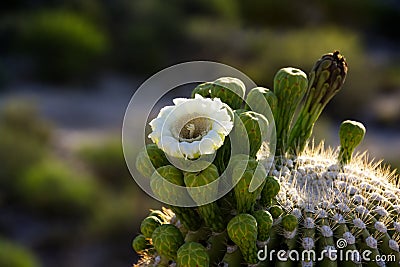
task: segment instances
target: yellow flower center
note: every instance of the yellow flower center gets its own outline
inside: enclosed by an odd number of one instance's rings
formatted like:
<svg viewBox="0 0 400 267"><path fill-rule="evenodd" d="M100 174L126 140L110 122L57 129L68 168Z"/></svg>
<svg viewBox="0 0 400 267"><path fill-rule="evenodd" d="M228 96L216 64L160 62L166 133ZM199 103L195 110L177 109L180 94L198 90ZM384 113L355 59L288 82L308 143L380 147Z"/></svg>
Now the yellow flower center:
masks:
<svg viewBox="0 0 400 267"><path fill-rule="evenodd" d="M212 124L210 119L203 117L199 117L197 118L191 119L184 124L181 128L179 132L178 138L180 142L191 142L199 140L206 135L211 128Z"/></svg>

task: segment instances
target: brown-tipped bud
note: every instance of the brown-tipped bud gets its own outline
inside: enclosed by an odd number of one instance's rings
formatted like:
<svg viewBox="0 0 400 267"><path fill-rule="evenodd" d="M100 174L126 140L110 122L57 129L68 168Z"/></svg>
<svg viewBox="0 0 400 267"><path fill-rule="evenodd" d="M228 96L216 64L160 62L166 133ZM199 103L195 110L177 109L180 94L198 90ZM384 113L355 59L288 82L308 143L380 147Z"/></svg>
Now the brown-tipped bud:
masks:
<svg viewBox="0 0 400 267"><path fill-rule="evenodd" d="M339 92L343 85L347 74L348 67L344 57L337 51L332 52L324 55L316 62L311 71L309 75L310 81L309 91L306 99L311 98L310 100L313 100L314 104L309 106L310 108L317 103L319 103L324 107L332 98L338 92Z"/></svg>
<svg viewBox="0 0 400 267"><path fill-rule="evenodd" d="M293 153L301 153L304 149L307 141L311 136L314 125L323 110L330 100L339 92L343 85L347 74L348 67L344 57L337 51L323 55L314 65L309 75L309 86L305 98L304 104L301 108L300 113L290 133L289 140L289 150Z"/></svg>

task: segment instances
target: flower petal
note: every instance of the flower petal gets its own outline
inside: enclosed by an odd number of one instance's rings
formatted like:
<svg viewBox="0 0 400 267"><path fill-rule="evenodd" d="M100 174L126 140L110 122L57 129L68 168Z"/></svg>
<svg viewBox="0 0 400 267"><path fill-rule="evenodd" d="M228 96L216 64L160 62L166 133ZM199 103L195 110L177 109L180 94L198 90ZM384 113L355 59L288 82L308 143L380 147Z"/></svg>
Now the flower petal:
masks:
<svg viewBox="0 0 400 267"><path fill-rule="evenodd" d="M179 148L179 142L175 138L168 136L162 136L160 141L158 145L159 148L169 155L174 157L183 158L183 156Z"/></svg>

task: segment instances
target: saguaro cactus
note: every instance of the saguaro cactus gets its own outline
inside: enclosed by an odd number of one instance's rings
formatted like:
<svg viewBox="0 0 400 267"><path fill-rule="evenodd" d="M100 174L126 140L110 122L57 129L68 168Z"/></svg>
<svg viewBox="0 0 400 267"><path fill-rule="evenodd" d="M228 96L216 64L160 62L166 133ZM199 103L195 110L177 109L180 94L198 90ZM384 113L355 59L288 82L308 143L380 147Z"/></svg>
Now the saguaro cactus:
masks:
<svg viewBox="0 0 400 267"><path fill-rule="evenodd" d="M305 74L290 68L282 70L276 76L275 93L260 87L252 89L246 99L248 105L242 110L242 97L232 98L231 91L223 90L222 82L241 92L244 87L236 79L220 78L221 84L207 83L198 86L194 91L206 97L218 97L236 109L233 128L223 145L216 148L216 157L208 162L208 167L196 172L185 171L166 163L162 153L156 149L155 156L144 162L140 153L136 164L143 174L149 175L151 168L159 167L151 174L150 185L155 195L172 203L181 197L198 203L197 207L184 207L170 206L171 210L153 211L142 221L141 233L132 242L133 249L143 257L137 266L161 266L238 267L243 266L272 267L353 266L398 267L400 263L400 180L398 176L375 163L368 163L363 155L353 155L354 150L364 137L366 128L361 124L353 121L344 121L339 129L340 149L325 149L323 144L305 147L315 122L327 103L342 87L347 71L347 64L338 51L323 56L314 66L309 76L309 84L304 99L304 103L300 102L306 82ZM281 149L271 163L265 163L266 151L260 150L261 142L271 126L265 119L272 107ZM298 261L282 261L280 257L290 255L293 250L306 257ZM278 257L270 254L260 257L260 251L266 246L271 251L286 251ZM203 161L186 158L186 166L202 166ZM222 191L227 194L221 198L203 205L205 199L214 198ZM297 106L300 111L293 126L289 126ZM220 145L224 138L217 134L212 140ZM361 256L364 251L370 251L371 262ZM316 259L306 252L312 251L324 258ZM336 256L352 254L350 258L335 258L335 250ZM227 192L219 189L227 187L231 190ZM266 139L263 144L268 144L271 140ZM244 149L246 140L250 144ZM217 186L207 188L210 183ZM259 187L254 187L254 180ZM179 185L179 190L172 186ZM204 185L207 190L200 190Z"/></svg>

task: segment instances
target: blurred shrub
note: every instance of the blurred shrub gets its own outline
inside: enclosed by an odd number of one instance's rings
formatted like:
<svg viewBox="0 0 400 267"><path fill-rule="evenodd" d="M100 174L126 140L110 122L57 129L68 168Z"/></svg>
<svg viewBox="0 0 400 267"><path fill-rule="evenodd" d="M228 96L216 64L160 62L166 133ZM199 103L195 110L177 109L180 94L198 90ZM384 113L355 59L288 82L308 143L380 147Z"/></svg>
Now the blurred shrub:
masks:
<svg viewBox="0 0 400 267"><path fill-rule="evenodd" d="M128 170L126 166L125 160L123 155L122 146L120 140L108 140L101 144L82 147L78 153L83 160L101 181L105 185L111 188L118 189L122 188L129 183L132 183L132 179Z"/></svg>
<svg viewBox="0 0 400 267"><path fill-rule="evenodd" d="M0 127L8 130L14 133L19 134L23 134L27 138L33 139L43 144L47 144L49 142L51 135L51 128L50 123L41 118L37 107L33 101L22 99L16 99L8 102L3 109L0 115Z"/></svg>
<svg viewBox="0 0 400 267"><path fill-rule="evenodd" d="M365 77L376 77L375 65L364 51L361 41L358 35L351 31L341 28L322 26L318 27L277 31L268 29L248 30L216 21L210 21L206 19L196 19L187 25L187 33L195 42L200 43L204 47L212 41L212 45L207 45L207 50L203 51L203 56L210 56L215 59L240 69L258 84L272 89L274 75L280 68L291 66L299 68L308 73L314 63L321 55L338 49L346 58L349 66L349 73L343 90L335 97L330 105L329 113L339 116L344 116L350 112L356 116L360 114L362 110L372 97L378 86L378 79L365 79Z"/></svg>
<svg viewBox="0 0 400 267"><path fill-rule="evenodd" d="M4 239L0 237L0 266L9 267L37 267L41 266L39 262L36 258L31 252L24 248L18 245Z"/></svg>
<svg viewBox="0 0 400 267"><path fill-rule="evenodd" d="M239 7L239 15L245 25L251 25L259 27L300 28L315 25L329 24L330 25L337 25L360 32L364 34L371 34L383 36L392 40L399 40L399 36L394 28L386 25L395 25L399 24L400 18L400 6L394 1L368 0L355 0L351 1L343 0L327 0L323 1L315 0L308 0L306 4L300 1L282 0L255 0L251 1L241 0L234 0L235 4Z"/></svg>
<svg viewBox="0 0 400 267"><path fill-rule="evenodd" d="M5 105L0 114L0 160L1 164L0 173L0 187L4 194L9 197L14 195L18 181L21 175L25 170L38 162L44 157L47 152L52 130L49 124L42 119L33 103L25 100L13 100Z"/></svg>
<svg viewBox="0 0 400 267"><path fill-rule="evenodd" d="M87 214L97 203L97 195L99 189L90 177L84 175L57 161L48 159L28 169L20 181L19 186L19 190L21 201L26 205L39 213L50 215L62 216L81 215Z"/></svg>
<svg viewBox="0 0 400 267"><path fill-rule="evenodd" d="M136 187L131 187L123 193L125 194L120 194L108 195L107 200L99 203L99 208L95 211L94 215L88 225L88 233L97 238L111 240L118 240L118 238L127 239L129 243L131 238L125 234L128 233L138 233L142 219L149 213L149 209L156 209L161 207L161 204L153 199Z"/></svg>
<svg viewBox="0 0 400 267"><path fill-rule="evenodd" d="M112 40L114 48L114 56L111 60L124 71L134 71L135 73L148 75L164 66L177 55L181 55L181 51L185 48L186 42L182 31L186 15L180 4L180 0L165 1L159 0L148 0L144 1L119 1L118 4L112 1L104 2L107 10L108 22L113 36Z"/></svg>
<svg viewBox="0 0 400 267"><path fill-rule="evenodd" d="M107 47L107 37L97 26L93 24L84 17L65 10L45 10L28 15L21 20L19 31L19 45L24 52L34 59L38 71L43 79L55 81L80 78L84 77L96 69L96 63L106 51Z"/></svg>
<svg viewBox="0 0 400 267"><path fill-rule="evenodd" d="M127 233L131 232L132 228L132 222L136 221L134 214L134 200L135 198L134 193L130 195L128 194L122 194L118 196L109 196L106 201L100 203L99 207L95 212L88 225L89 233L94 236L101 239L117 239L123 237Z"/></svg>

